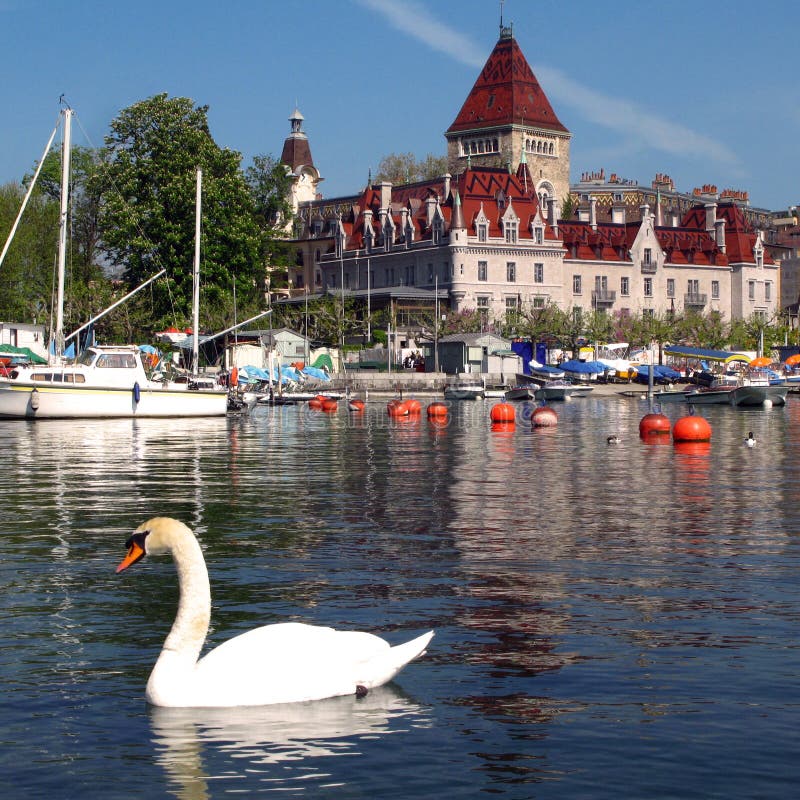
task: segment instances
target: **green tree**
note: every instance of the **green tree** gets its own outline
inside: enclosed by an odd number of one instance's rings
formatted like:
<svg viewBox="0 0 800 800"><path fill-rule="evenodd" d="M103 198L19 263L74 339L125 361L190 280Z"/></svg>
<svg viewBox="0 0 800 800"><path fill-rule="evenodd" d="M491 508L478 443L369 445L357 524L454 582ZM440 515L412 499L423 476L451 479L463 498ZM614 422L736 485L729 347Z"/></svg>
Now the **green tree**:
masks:
<svg viewBox="0 0 800 800"><path fill-rule="evenodd" d="M162 93L124 109L111 123L102 166L95 180L104 197L100 220L100 233L110 262L123 269L126 282L131 289L164 267L168 275L154 286L152 294L153 325L177 324L182 326L190 322L194 252L196 168L203 169L201 261L201 326L215 328L232 322L234 280L240 317L260 307L264 286L263 240L256 221L253 199L240 169L240 153L216 146L208 127L206 106L195 107L190 98L171 98Z"/></svg>
<svg viewBox="0 0 800 800"><path fill-rule="evenodd" d="M393 153L384 157L379 164L374 181L388 181L395 185L434 179L443 176L447 171L447 158L428 154L424 160L418 161L414 153Z"/></svg>
<svg viewBox="0 0 800 800"><path fill-rule="evenodd" d="M32 196L0 268L0 319L22 322L46 324L50 314L55 282L55 269L59 224L59 204L39 193ZM17 216L25 193L19 185L9 183L0 187L0 247L4 246Z"/></svg>
<svg viewBox="0 0 800 800"><path fill-rule="evenodd" d="M730 326L726 325L722 316L719 312L713 311L707 314L703 314L695 312L688 312L678 319L676 325L676 338L688 345L716 349L724 349L730 341Z"/></svg>

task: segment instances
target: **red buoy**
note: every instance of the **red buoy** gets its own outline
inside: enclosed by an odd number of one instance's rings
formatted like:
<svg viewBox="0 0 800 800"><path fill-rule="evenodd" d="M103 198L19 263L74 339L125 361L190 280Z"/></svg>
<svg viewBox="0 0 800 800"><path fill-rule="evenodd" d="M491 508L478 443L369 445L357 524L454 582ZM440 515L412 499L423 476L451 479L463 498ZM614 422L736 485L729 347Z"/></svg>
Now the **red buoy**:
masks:
<svg viewBox="0 0 800 800"><path fill-rule="evenodd" d="M708 442L711 440L712 432L711 426L705 418L694 415L678 418L673 427L673 442Z"/></svg>
<svg viewBox="0 0 800 800"><path fill-rule="evenodd" d="M535 427L552 427L558 425L558 420L556 412L550 406L541 406L534 409L531 418L532 425Z"/></svg>
<svg viewBox="0 0 800 800"><path fill-rule="evenodd" d="M408 413L411 415L421 415L421 403L418 399L412 398L405 401L405 403L408 409Z"/></svg>
<svg viewBox="0 0 800 800"><path fill-rule="evenodd" d="M449 408L444 402L434 401L427 406L427 415L429 419L442 419L447 417L449 413Z"/></svg>
<svg viewBox="0 0 800 800"><path fill-rule="evenodd" d="M316 410L322 410L322 400L319 396L315 396L317 397L311 398L308 402L308 408Z"/></svg>
<svg viewBox="0 0 800 800"><path fill-rule="evenodd" d="M365 408L365 401L358 399L353 399L348 401L348 407L349 411L359 413L363 412Z"/></svg>
<svg viewBox="0 0 800 800"><path fill-rule="evenodd" d="M387 412L390 417L401 417L409 415L409 410L406 402L398 400L391 400L387 405Z"/></svg>
<svg viewBox="0 0 800 800"><path fill-rule="evenodd" d="M493 423L513 423L515 420L516 411L515 406L509 403L500 402L494 405L490 413L490 418Z"/></svg>
<svg viewBox="0 0 800 800"><path fill-rule="evenodd" d="M666 415L658 413L649 413L640 420L639 427L640 437L644 438L651 435L669 435L671 424L669 419Z"/></svg>
<svg viewBox="0 0 800 800"><path fill-rule="evenodd" d="M509 434L515 431L515 422L511 421L512 422L492 422L490 427L493 433Z"/></svg>
<svg viewBox="0 0 800 800"><path fill-rule="evenodd" d="M321 404L321 408L323 412L327 412L329 413L336 412L338 408L338 401L334 398L326 397Z"/></svg>

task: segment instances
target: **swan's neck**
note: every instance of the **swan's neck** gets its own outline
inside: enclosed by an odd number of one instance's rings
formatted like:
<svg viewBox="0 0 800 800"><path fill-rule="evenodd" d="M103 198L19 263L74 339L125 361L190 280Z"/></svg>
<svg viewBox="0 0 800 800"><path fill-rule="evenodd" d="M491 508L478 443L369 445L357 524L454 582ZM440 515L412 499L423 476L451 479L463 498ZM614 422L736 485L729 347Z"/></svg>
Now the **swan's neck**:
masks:
<svg viewBox="0 0 800 800"><path fill-rule="evenodd" d="M209 626L211 601L208 575L201 549L196 539L192 537L183 537L173 544L172 551L177 571L179 586L179 603L176 617L148 682L148 695L157 692L159 686L174 685L187 677L196 663L205 640Z"/></svg>

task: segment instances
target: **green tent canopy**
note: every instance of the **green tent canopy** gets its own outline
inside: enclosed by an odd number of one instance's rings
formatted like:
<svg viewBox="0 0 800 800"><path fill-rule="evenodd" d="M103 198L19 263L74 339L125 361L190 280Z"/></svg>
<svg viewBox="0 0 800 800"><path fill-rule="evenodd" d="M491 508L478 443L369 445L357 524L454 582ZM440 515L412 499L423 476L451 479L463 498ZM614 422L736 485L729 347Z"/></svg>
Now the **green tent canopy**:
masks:
<svg viewBox="0 0 800 800"><path fill-rule="evenodd" d="M46 364L48 360L38 355L28 348L15 347L7 344L0 344L0 357L12 357L29 361L35 364Z"/></svg>

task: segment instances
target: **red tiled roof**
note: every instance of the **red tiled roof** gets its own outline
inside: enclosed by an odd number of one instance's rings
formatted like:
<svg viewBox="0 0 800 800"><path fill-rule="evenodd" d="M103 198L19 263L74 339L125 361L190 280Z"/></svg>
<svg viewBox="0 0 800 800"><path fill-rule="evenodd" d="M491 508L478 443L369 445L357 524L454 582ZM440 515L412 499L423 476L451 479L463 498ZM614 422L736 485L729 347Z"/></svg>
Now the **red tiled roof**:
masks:
<svg viewBox="0 0 800 800"><path fill-rule="evenodd" d="M523 124L564 132L568 132L555 114L550 103L517 43L513 37L503 37L497 43L457 117L447 132L454 132L513 124Z"/></svg>

